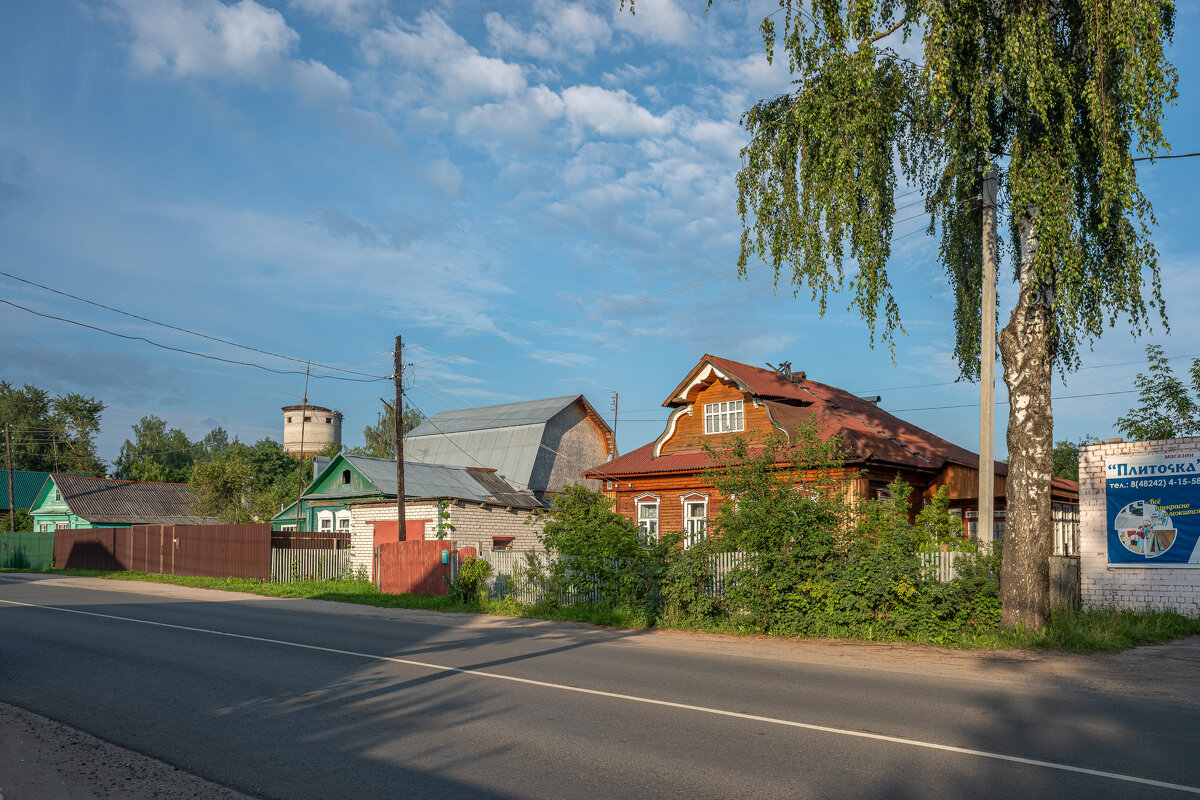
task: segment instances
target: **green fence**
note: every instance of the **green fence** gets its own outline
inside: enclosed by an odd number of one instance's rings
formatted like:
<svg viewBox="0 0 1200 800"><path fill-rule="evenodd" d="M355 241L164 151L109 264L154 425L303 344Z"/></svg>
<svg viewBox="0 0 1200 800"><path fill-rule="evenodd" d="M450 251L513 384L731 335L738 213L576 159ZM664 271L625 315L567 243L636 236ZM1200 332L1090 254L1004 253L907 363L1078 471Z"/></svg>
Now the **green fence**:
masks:
<svg viewBox="0 0 1200 800"><path fill-rule="evenodd" d="M48 569L52 567L54 547L54 534L50 532L20 532L12 533L0 532L0 568L37 569Z"/></svg>

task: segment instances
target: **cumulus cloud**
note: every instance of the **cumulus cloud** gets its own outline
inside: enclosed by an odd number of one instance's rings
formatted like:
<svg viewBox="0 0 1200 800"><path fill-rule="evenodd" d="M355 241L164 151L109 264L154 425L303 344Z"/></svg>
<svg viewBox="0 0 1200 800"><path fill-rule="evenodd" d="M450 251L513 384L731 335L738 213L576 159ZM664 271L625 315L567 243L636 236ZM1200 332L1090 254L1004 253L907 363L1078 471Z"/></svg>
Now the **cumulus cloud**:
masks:
<svg viewBox="0 0 1200 800"><path fill-rule="evenodd" d="M559 61L581 57L590 58L598 48L607 46L611 39L611 28L605 20L577 3L565 3L558 0L539 0L534 5L534 12L539 18L525 31L495 11L486 15L485 20L491 45L498 51L520 53L539 59Z"/></svg>
<svg viewBox="0 0 1200 800"><path fill-rule="evenodd" d="M330 22L337 28L344 31L356 31L362 29L377 13L383 0L289 0L289 6L316 18Z"/></svg>
<svg viewBox="0 0 1200 800"><path fill-rule="evenodd" d="M541 142L541 133L547 125L563 115L566 106L563 99L556 93L544 86L536 86L516 96L497 103L484 104L468 110L459 117L457 127L459 134L482 144L505 141L527 149L535 146Z"/></svg>
<svg viewBox="0 0 1200 800"><path fill-rule="evenodd" d="M675 46L702 45L707 37L699 19L689 13L675 0L636 0L636 14L630 14L628 8L619 10L614 3L613 18L614 27L635 37L652 42Z"/></svg>
<svg viewBox="0 0 1200 800"><path fill-rule="evenodd" d="M580 85L563 89L562 96L568 118L575 124L605 136L652 136L667 133L672 127L672 122L665 117L657 117L639 105L634 97L625 90L611 90L596 86Z"/></svg>
<svg viewBox="0 0 1200 800"><path fill-rule="evenodd" d="M134 66L145 73L164 71L177 76L194 76L260 80L270 76L282 67L299 40L299 35L288 26L282 15L251 0L242 0L230 6L214 0L115 0L125 13L133 35L130 51Z"/></svg>
<svg viewBox="0 0 1200 800"><path fill-rule="evenodd" d="M424 173L425 179L447 199L457 199L463 196L464 192L463 177L461 171L453 162L446 159L437 159L426 166Z"/></svg>
<svg viewBox="0 0 1200 800"><path fill-rule="evenodd" d="M432 12L424 12L414 25L393 17L385 27L374 29L363 38L363 52L369 64L397 63L423 73L437 85L439 95L447 100L454 101L512 96L525 88L527 83L521 68L502 59L482 55L439 16Z"/></svg>

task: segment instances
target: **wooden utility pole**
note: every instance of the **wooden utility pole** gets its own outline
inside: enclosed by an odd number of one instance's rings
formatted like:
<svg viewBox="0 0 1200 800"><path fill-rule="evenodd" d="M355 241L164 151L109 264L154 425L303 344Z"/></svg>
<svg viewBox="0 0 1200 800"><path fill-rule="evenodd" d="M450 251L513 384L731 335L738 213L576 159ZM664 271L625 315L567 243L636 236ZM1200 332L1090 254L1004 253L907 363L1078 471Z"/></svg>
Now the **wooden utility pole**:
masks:
<svg viewBox="0 0 1200 800"><path fill-rule="evenodd" d="M5 423L5 446L8 500L8 506L9 528L10 532L15 532L15 520L14 497L11 453L10 430L9 424Z"/></svg>
<svg viewBox="0 0 1200 800"><path fill-rule="evenodd" d="M398 334L395 339L394 360L395 404L394 412L395 424L397 501L398 523L398 534L399 540L405 540L406 536L403 432L402 338Z"/></svg>
<svg viewBox="0 0 1200 800"><path fill-rule="evenodd" d="M303 489L304 443L304 430L306 418L305 415L307 411L307 392L309 381L309 374L311 367L311 363L306 366L306 377L304 394L302 399L301 420L301 428L299 462L298 485L296 507L296 527L295 532L298 537L300 531L301 498Z"/></svg>
<svg viewBox="0 0 1200 800"><path fill-rule="evenodd" d="M613 413L613 458L617 458L617 446L616 442L618 421L619 397L619 393L614 389L611 390L611 409Z"/></svg>
<svg viewBox="0 0 1200 800"><path fill-rule="evenodd" d="M984 176L982 191L982 265L980 428L977 541L991 545L994 536L994 487L995 483L994 446L996 322L996 282L998 249L996 203L996 171L994 166L989 166Z"/></svg>

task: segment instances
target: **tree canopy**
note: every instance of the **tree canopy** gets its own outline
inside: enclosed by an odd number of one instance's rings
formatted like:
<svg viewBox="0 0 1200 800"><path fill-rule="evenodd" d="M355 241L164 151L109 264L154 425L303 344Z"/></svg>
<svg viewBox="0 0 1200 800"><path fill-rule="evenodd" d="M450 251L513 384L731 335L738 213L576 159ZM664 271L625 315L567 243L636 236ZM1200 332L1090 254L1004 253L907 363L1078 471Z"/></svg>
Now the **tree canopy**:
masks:
<svg viewBox="0 0 1200 800"><path fill-rule="evenodd" d="M1139 373L1133 383L1139 392L1139 405L1117 420L1117 426L1127 438L1138 440L1155 440L1200 434L1200 404L1189 392L1189 387L1175 375L1161 346L1149 345L1146 349L1148 364L1148 373ZM1191 390L1200 398L1200 358L1192 360L1190 371Z"/></svg>
<svg viewBox="0 0 1200 800"><path fill-rule="evenodd" d="M1168 149L1160 119L1177 94L1177 76L1164 51L1173 33L1174 7L1168 0L1022 0L779 0L780 8L761 22L768 59L782 49L795 82L791 92L756 103L742 118L749 137L737 179L738 208L743 224L739 269L760 257L797 291L808 291L824 312L831 292L845 290L870 329L870 341L892 344L902 322L889 267L897 199L915 193L940 241L939 259L955 296L955 351L962 376L973 379L979 374L980 354L981 309L983 235L980 222L983 175L997 168L1017 302L997 340L1010 396L1008 510L1002 579L1005 624L1045 625L1050 609L1047 567L1053 435L1050 390L1052 367L1077 367L1079 348L1119 321L1139 333L1157 314L1166 324L1156 250L1149 237L1154 214L1138 183L1133 151L1152 155ZM912 40L919 45L919 61L901 55L897 48ZM898 197L899 185L915 187Z"/></svg>
<svg viewBox="0 0 1200 800"><path fill-rule="evenodd" d="M172 482L187 482L199 451L199 443L192 443L180 428L168 428L165 420L153 415L143 416L132 428L134 439L126 439L114 464L114 477L126 480Z"/></svg>
<svg viewBox="0 0 1200 800"><path fill-rule="evenodd" d="M100 419L105 407L97 398L74 393L58 396L28 384L19 389L0 380L0 425L9 424L13 469L80 474L104 477L107 469L97 455L95 439L100 429Z"/></svg>
<svg viewBox="0 0 1200 800"><path fill-rule="evenodd" d="M396 455L395 438L395 410L391 405L383 404L384 408L378 413L377 422L363 429L364 445L346 450L351 454L395 459ZM406 433L417 427L425 418L416 408L405 408L402 415L402 433Z"/></svg>

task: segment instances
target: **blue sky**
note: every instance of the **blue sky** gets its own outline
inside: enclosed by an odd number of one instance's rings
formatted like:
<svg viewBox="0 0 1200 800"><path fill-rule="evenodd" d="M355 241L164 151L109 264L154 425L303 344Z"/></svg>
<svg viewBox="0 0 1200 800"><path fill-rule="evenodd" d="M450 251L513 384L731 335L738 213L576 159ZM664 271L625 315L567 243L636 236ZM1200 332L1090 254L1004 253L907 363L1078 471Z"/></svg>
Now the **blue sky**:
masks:
<svg viewBox="0 0 1200 800"><path fill-rule="evenodd" d="M905 328L894 353L870 347L866 326L836 297L826 315L756 264L742 281L733 269L739 229L733 181L744 136L737 119L754 100L787 90L786 68L766 64L756 26L772 2L717 2L707 15L701 1L638 0L636 17L619 11L615 2L387 3L382 0L111 0L16 0L0 6L0 270L94 301L275 353L387 377L394 335L404 335L410 400L424 412L582 392L609 417L610 389L620 392L619 445L626 452L661 432L664 397L705 352L755 364L788 360L815 380L883 398L882 407L969 448L977 450L978 386L954 382L952 308L933 240L920 233L897 240L891 267ZM281 436L281 405L299 401L304 378L191 357L4 307L0 312L0 379L103 399L102 457L112 460L138 418L154 413L196 438L218 424L245 440ZM1128 390L1139 364L1147 341L1162 344L1168 356L1200 355L1200 325L1195 314L1197 243L1190 194L1200 172L1198 159L1145 165L1140 174L1160 220L1157 234L1172 330L1136 340L1118 326L1084 355L1084 369L1055 384L1056 437L1109 436L1135 395L1067 396ZM293 371L298 362L248 352L125 317L0 276L0 297L35 310L177 347ZM1186 4L1180 11L1172 57L1180 73L1180 99L1166 121L1175 152L1200 151L1195 102L1197 13ZM344 411L346 443L357 444L392 385L317 378L308 389L309 400ZM898 212L897 237L922 228L915 207ZM1002 269L1001 314L1005 321L1013 294ZM996 452L1005 454L1001 405Z"/></svg>

